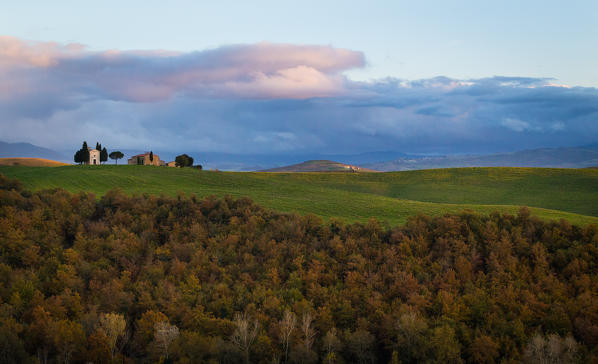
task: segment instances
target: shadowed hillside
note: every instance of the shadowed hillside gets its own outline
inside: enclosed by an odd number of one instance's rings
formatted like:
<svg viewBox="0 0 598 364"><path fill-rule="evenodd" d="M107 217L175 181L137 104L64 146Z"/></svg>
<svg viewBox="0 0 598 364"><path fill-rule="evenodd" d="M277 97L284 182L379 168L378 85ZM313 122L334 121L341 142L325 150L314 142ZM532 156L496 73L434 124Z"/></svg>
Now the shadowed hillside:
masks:
<svg viewBox="0 0 598 364"><path fill-rule="evenodd" d="M347 164L345 164L328 160L311 160L302 163L281 167L264 170L260 172L378 172L374 170Z"/></svg>

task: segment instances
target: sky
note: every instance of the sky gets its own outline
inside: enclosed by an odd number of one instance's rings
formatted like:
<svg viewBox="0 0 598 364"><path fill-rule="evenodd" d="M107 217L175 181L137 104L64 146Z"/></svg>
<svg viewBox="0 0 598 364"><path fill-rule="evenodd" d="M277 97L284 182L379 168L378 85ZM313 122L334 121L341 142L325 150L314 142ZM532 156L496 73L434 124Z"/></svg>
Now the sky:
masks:
<svg viewBox="0 0 598 364"><path fill-rule="evenodd" d="M273 154L278 153L358 153L387 150L415 153L484 153L533 148L581 145L598 142L598 3L594 1L473 1L288 1L215 1L87 1L16 1L3 3L0 15L0 140L12 142L28 142L56 149L77 148L83 139L121 148L148 150Z"/></svg>

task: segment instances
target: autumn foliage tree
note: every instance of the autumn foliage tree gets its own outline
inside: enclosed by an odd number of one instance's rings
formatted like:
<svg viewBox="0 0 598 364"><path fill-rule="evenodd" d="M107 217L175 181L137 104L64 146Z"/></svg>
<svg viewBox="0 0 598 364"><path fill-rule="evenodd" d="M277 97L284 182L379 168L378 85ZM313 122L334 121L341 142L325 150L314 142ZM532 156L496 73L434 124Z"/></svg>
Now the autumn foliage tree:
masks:
<svg viewBox="0 0 598 364"><path fill-rule="evenodd" d="M316 216L281 213L260 207L248 199L184 196L127 195L113 190L100 197L85 193L73 194L60 189L31 192L23 189L22 184L0 175L0 363L126 362L235 363L243 362L404 363L439 362L468 363L561 362L598 362L598 227L572 225L565 220L548 222L534 218L525 208L515 215L493 213L485 216L467 212L455 215L411 217L405 225L390 227L377 221L347 224L335 219L325 221Z"/></svg>
<svg viewBox="0 0 598 364"><path fill-rule="evenodd" d="M232 342L235 346L243 355L244 360L246 364L250 363L250 356L251 350L257 336L259 328L259 324L257 320L249 318L246 314L236 313L234 319L235 328L231 338Z"/></svg>
<svg viewBox="0 0 598 364"><path fill-rule="evenodd" d="M99 321L99 328L106 337L107 337L112 358L114 360L115 351L116 349L118 340L124 336L126 327L126 322L122 314L112 313L102 314Z"/></svg>
<svg viewBox="0 0 598 364"><path fill-rule="evenodd" d="M154 329L154 337L155 343L157 347L161 354L165 356L166 360L170 359L169 358L169 349L172 343L179 335L179 331L178 326L172 325L165 321L160 321L155 324Z"/></svg>

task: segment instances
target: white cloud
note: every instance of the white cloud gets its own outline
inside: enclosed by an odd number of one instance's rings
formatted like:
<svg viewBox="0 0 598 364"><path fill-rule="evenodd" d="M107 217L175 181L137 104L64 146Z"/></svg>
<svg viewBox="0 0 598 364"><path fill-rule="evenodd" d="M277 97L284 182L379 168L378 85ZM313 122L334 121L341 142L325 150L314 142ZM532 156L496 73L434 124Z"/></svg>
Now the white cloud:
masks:
<svg viewBox="0 0 598 364"><path fill-rule="evenodd" d="M555 122L551 124L550 129L552 129L554 131L562 131L566 129L566 127L564 123L562 122Z"/></svg>
<svg viewBox="0 0 598 364"><path fill-rule="evenodd" d="M540 130L537 128L533 127L527 122L518 119L512 118L506 118L501 121L501 125L509 129L517 132L521 132L535 130Z"/></svg>

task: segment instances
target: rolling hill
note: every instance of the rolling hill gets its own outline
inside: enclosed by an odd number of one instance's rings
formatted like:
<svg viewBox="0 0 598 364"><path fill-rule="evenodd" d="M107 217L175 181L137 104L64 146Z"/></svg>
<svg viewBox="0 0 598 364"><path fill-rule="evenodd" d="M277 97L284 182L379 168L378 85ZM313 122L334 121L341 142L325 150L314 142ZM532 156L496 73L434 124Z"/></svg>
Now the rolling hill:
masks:
<svg viewBox="0 0 598 364"><path fill-rule="evenodd" d="M533 214L546 219L566 219L578 224L598 223L598 170L592 169L489 168L470 168L381 173L274 173L252 172L213 172L174 168L105 165L101 166L68 166L53 168L0 166L0 173L21 180L25 187L31 189L63 188L72 192L91 192L99 196L114 188L119 188L128 194L141 193L175 195L180 192L204 197L208 195L242 197L248 196L263 206L284 212L311 213L327 218L335 217L349 221L366 221L371 217L393 224L402 223L410 216L420 213L431 215L460 212L466 209L482 213L501 212L516 213L522 205L530 206Z"/></svg>
<svg viewBox="0 0 598 364"><path fill-rule="evenodd" d="M68 164L52 160L39 158L0 158L0 166L18 166L41 167L50 167L67 166Z"/></svg>
<svg viewBox="0 0 598 364"><path fill-rule="evenodd" d="M374 170L347 164L345 164L328 160L311 160L302 163L281 167L264 170L260 172L378 172Z"/></svg>

